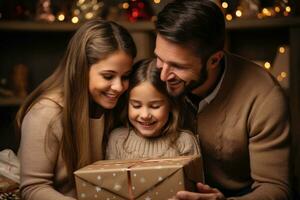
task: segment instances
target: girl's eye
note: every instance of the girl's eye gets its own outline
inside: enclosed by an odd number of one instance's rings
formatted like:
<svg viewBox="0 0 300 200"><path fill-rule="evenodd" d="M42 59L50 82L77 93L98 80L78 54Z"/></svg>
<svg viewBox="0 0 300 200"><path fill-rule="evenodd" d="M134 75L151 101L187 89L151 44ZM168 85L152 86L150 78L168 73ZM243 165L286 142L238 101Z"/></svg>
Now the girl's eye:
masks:
<svg viewBox="0 0 300 200"><path fill-rule="evenodd" d="M151 107L152 109L156 109L160 108L160 105L156 104L158 105L151 105Z"/></svg>
<svg viewBox="0 0 300 200"><path fill-rule="evenodd" d="M140 108L142 106L138 105L131 104L132 107L136 109Z"/></svg>
<svg viewBox="0 0 300 200"><path fill-rule="evenodd" d="M131 101L129 101L130 106L136 109L141 107L141 104L137 102Z"/></svg>

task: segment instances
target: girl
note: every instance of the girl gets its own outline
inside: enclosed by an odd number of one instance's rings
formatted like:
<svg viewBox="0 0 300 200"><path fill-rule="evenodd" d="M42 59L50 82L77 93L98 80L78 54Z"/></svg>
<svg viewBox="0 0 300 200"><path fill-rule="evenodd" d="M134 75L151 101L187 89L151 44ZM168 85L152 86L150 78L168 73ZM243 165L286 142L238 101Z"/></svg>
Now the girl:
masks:
<svg viewBox="0 0 300 200"><path fill-rule="evenodd" d="M129 33L121 26L113 22L96 19L88 22L80 27L71 40L64 57L55 72L38 87L26 100L17 115L17 129L21 134L21 142L19 152L21 163L21 191L22 199L40 200L69 199L76 197L73 175L73 171L98 160L103 159L102 151L103 137L104 129L110 129L109 110L115 107L120 96L128 87L128 78L136 52L136 47Z"/></svg>
<svg viewBox="0 0 300 200"><path fill-rule="evenodd" d="M169 97L167 91L165 84L160 79L160 72L155 65L156 61L154 60L143 60L134 65L135 71L130 80L128 92L128 128L119 128L114 130L110 135L106 155L107 159L134 159L146 157L150 157L154 158L161 157L171 157L183 155L190 155L199 154L199 148L198 143L192 133L185 131L179 130L179 112L175 100Z"/></svg>

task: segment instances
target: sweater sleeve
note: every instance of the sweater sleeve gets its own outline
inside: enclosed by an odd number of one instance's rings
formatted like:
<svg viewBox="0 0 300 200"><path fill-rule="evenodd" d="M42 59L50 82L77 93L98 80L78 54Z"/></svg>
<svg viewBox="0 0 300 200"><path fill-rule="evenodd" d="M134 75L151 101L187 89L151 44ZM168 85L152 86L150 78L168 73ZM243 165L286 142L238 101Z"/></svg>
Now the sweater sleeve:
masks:
<svg viewBox="0 0 300 200"><path fill-rule="evenodd" d="M249 126L249 150L251 174L253 180L252 189L253 191L243 196L227 199L244 200L248 199L265 200L274 200L291 199L289 176L290 162L289 158L290 154L289 115L285 99L278 87L274 87L269 93L260 97L262 99L257 99L250 114L248 128Z"/></svg>
<svg viewBox="0 0 300 200"><path fill-rule="evenodd" d="M194 155L198 155L202 154L200 152L199 144L195 136L190 132L185 130L181 132L177 140L177 145L179 149L179 152L181 156Z"/></svg>
<svg viewBox="0 0 300 200"><path fill-rule="evenodd" d="M44 105L42 103L38 103L27 113L22 123L21 132L22 132L19 152L19 156L21 161L21 182L20 187L22 199L27 200L58 200L56 199L65 200L70 200L74 198L65 196L55 190L53 182L55 175L55 166L59 151L59 142L57 136L51 131L47 133L49 124L53 122L53 118L57 116L58 112L57 105L48 104ZM53 123L53 127L57 126Z"/></svg>
<svg viewBox="0 0 300 200"><path fill-rule="evenodd" d="M126 128L118 128L114 130L113 130L110 134L107 147L106 150L106 158L104 159L110 160L123 159L121 153L122 145L128 132L128 129Z"/></svg>

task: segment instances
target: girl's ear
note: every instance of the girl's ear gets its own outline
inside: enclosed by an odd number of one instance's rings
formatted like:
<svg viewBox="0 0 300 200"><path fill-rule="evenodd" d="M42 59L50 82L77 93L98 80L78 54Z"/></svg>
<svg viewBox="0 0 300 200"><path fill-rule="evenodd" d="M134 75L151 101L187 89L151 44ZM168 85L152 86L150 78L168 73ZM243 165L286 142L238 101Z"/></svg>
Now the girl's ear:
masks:
<svg viewBox="0 0 300 200"><path fill-rule="evenodd" d="M224 52L223 51L219 51L217 52L210 56L210 57L207 61L207 68L209 69L213 69L217 68L217 67L219 64L224 55Z"/></svg>

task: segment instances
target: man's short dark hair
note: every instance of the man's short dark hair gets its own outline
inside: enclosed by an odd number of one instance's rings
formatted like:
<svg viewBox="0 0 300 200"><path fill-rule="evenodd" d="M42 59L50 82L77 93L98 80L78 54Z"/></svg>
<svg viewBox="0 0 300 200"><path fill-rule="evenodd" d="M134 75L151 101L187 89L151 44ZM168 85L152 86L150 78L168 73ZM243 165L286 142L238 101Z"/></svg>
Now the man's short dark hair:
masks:
<svg viewBox="0 0 300 200"><path fill-rule="evenodd" d="M158 15L156 26L157 32L164 38L170 41L183 45L187 45L193 48L196 54L207 59L212 54L224 48L225 32L225 21L224 16L219 6L210 0L176 0L166 6Z"/></svg>

